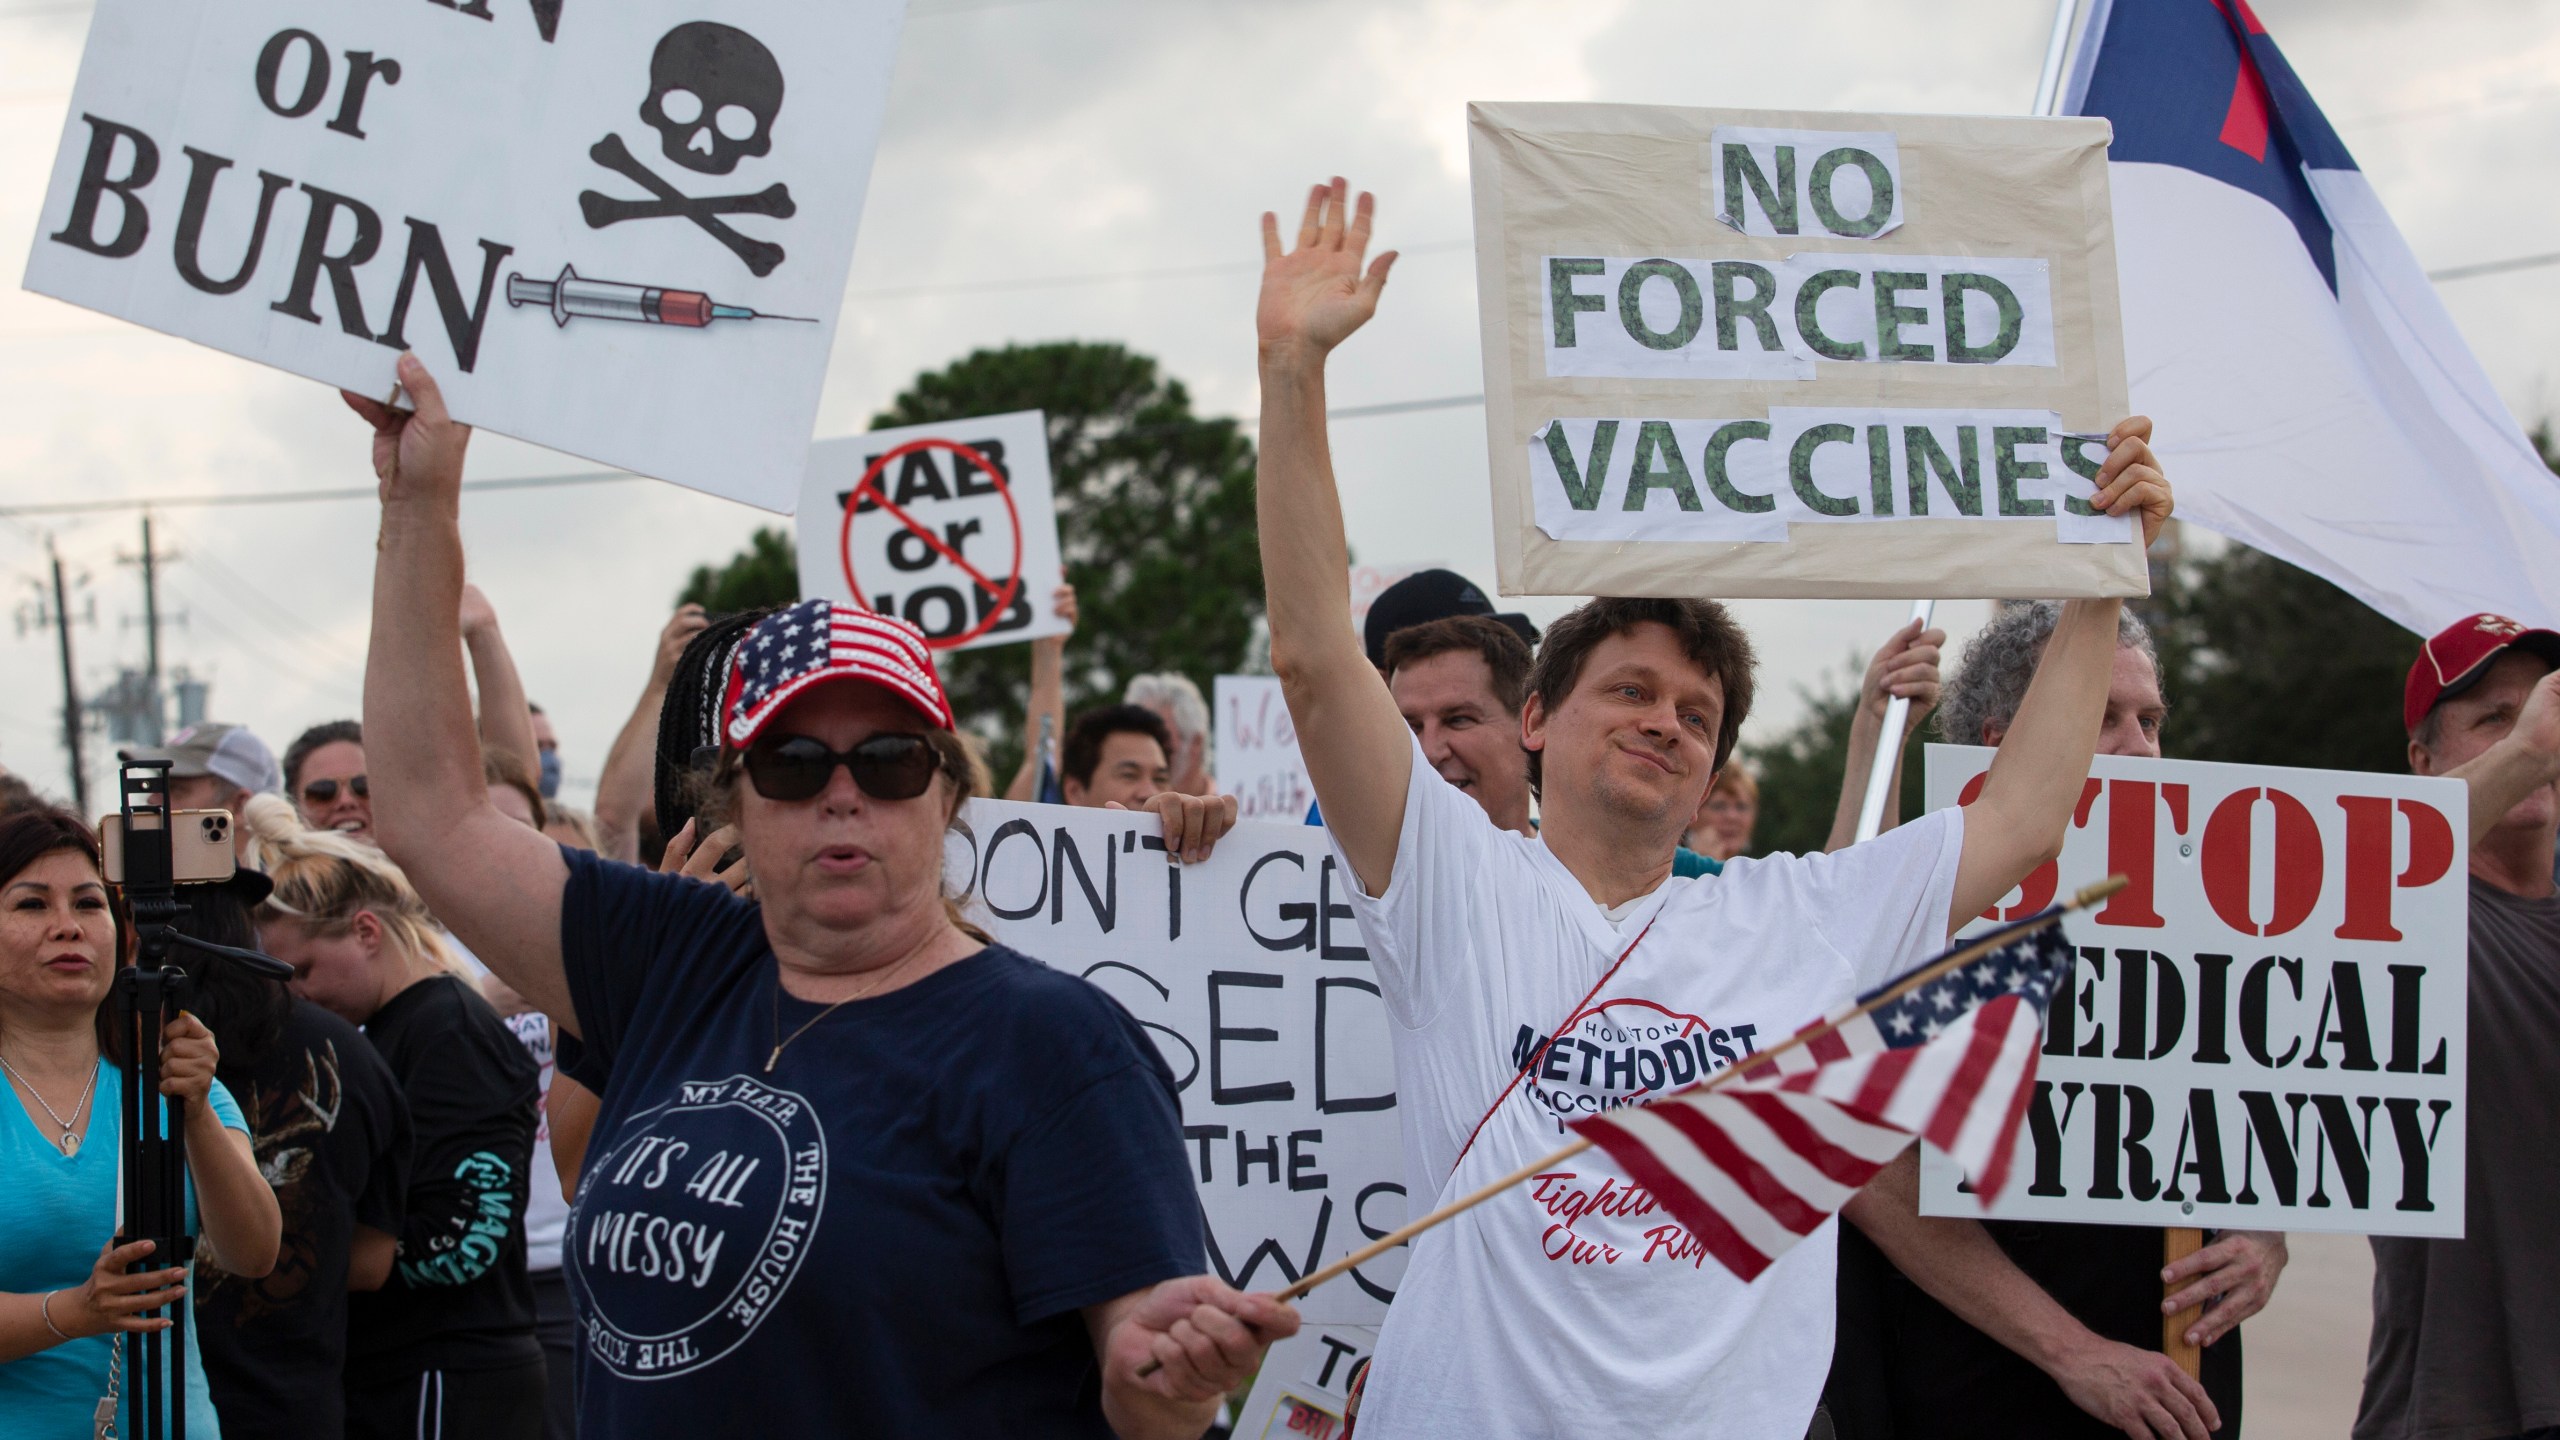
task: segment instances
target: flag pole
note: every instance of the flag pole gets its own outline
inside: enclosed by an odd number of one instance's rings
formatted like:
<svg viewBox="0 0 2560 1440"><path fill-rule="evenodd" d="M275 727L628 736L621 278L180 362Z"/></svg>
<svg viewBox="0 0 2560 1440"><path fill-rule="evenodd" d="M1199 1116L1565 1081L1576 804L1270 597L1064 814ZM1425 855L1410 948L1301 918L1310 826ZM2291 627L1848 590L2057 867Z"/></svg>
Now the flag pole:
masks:
<svg viewBox="0 0 2560 1440"><path fill-rule="evenodd" d="M1900 759L1910 699L1898 696L1888 702L1861 805L1854 840L1860 843L1880 835L1893 774ZM2055 12L2031 113L2041 116L2056 113L2069 52L2069 42L2078 17L2081 0L2056 0ZM1934 601L1923 599L1913 603L1912 618L1925 628L1933 615ZM1975 737L1954 737L1960 743L1971 743Z"/></svg>
<svg viewBox="0 0 2560 1440"><path fill-rule="evenodd" d="M1863 843L1881 833L1883 815L1893 775L1901 757L1903 734L1911 702L1908 696L1892 696L1888 700L1860 810L1854 841ZM1913 602L1911 620L1926 629L1934 613L1934 599L1923 599Z"/></svg>
<svg viewBox="0 0 2560 1440"><path fill-rule="evenodd" d="M2066 913L2099 903L2130 883L2120 874L2082 888L2068 902L2029 919L1997 930L1914 972L1857 1009L1834 1020L1806 1029L1761 1053L1749 1064L1729 1067L1710 1080L1674 1094L1716 1090L1748 1070L1760 1071L1771 1058L1829 1035L1848 1020L1855 1019L2035 931L2058 922ZM1302 1278L1276 1294L1283 1301L1296 1299L1424 1232L1592 1147L1592 1140L1581 1138L1479 1189L1393 1231L1366 1246Z"/></svg>
<svg viewBox="0 0 2560 1440"><path fill-rule="evenodd" d="M2042 116L2055 114L2062 96L2060 92L2068 55L2069 42L2077 17L2080 0L2056 0L2055 13L2031 114Z"/></svg>
<svg viewBox="0 0 2560 1440"><path fill-rule="evenodd" d="M1840 1026L1885 1005L2024 936L2059 922L2065 914L2100 903L2129 885L2127 876L2116 874L2078 890L2067 902L1985 935L1915 971L1847 1014L1804 1030L1739 1065L1730 1066L1710 1080L1668 1094L1682 1095L1718 1089L1748 1070L1761 1071L1770 1059L1834 1033ZM1423 1233L1589 1149L1593 1141L1579 1139L1463 1197L1406 1224L1275 1293L1282 1302L1295 1300ZM1145 1378L1162 1367L1152 1358L1138 1367L1138 1378Z"/></svg>

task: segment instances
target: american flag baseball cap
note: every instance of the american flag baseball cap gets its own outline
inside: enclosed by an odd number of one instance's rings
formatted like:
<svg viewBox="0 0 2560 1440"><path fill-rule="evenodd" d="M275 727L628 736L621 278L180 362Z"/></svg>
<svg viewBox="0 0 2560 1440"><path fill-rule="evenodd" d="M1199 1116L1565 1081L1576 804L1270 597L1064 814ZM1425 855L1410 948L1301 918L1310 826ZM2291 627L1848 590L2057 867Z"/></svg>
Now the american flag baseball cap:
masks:
<svg viewBox="0 0 2560 1440"><path fill-rule="evenodd" d="M2560 632L2530 627L2495 613L2479 613L2457 622L2427 640L2407 676L2404 700L2404 728L2414 732L2436 704L2475 685L2497 657L2512 647L2519 647L2560 669Z"/></svg>
<svg viewBox="0 0 2560 1440"><path fill-rule="evenodd" d="M741 637L731 659L723 707L722 735L731 746L748 746L793 697L815 685L832 680L858 680L880 686L904 700L935 728L949 730L956 726L922 631L904 621L824 599L808 599L769 615Z"/></svg>

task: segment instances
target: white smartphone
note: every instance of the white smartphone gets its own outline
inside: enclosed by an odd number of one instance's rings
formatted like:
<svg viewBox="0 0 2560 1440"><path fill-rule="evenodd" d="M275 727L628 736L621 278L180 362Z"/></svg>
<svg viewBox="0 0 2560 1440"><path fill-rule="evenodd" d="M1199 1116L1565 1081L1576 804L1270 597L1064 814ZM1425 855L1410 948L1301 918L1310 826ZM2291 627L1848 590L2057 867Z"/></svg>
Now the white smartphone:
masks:
<svg viewBox="0 0 2560 1440"><path fill-rule="evenodd" d="M236 871L232 814L224 809L178 810L171 814L172 879L176 883L211 883L229 880ZM104 864L104 879L113 884L124 884L125 816L120 810L102 817L99 828Z"/></svg>

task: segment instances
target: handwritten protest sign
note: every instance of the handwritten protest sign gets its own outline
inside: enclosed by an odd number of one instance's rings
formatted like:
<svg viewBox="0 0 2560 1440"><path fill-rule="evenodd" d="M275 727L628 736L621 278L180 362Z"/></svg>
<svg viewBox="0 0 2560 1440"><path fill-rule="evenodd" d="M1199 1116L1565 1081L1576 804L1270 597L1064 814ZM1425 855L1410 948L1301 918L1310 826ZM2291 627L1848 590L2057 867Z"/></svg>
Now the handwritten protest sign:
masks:
<svg viewBox="0 0 2560 1440"><path fill-rule="evenodd" d="M1353 1429L1348 1412L1351 1383L1374 1355L1378 1326L1308 1324L1296 1335L1271 1346L1229 1433L1241 1440L1343 1440Z"/></svg>
<svg viewBox="0 0 2560 1440"><path fill-rule="evenodd" d="M1068 627L1053 613L1051 596L1062 576L1044 416L1037 411L893 429L813 445L795 523L802 598L822 596L901 617L919 626L936 649L964 649L1064 634Z"/></svg>
<svg viewBox="0 0 2560 1440"><path fill-rule="evenodd" d="M1479 104L1469 108L1499 587L1507 594L2029 597L2147 594L2147 573L2133 521L2097 515L2084 503L2126 400L2102 121L1686 109L1584 104Z"/></svg>
<svg viewBox="0 0 2560 1440"><path fill-rule="evenodd" d="M1215 775L1218 792L1236 797L1242 819L1303 820L1314 801L1314 792L1298 748L1295 729L1276 676L1216 676L1213 691Z"/></svg>
<svg viewBox="0 0 2560 1440"><path fill-rule="evenodd" d="M2009 1219L2459 1237L2464 1225L2468 798L2459 782L2403 776L2099 757L2059 858L2002 901L2001 916L2022 916L2113 872L2132 883L2102 906L2067 918L2077 967L2052 1010L2014 1181L1988 1214ZM1994 752L1976 747L1928 747L1927 802L1938 809L1971 799ZM1923 1159L1923 1213L1984 1215L1948 1160L1932 1152Z"/></svg>
<svg viewBox="0 0 2560 1440"><path fill-rule="evenodd" d="M782 512L797 494L903 18L903 0L738 0L712 20L677 0L361 0L321 7L281 0L99 0L26 272L27 288L363 394L391 396L396 353L414 347L465 422Z"/></svg>
<svg viewBox="0 0 2560 1440"><path fill-rule="evenodd" d="M1322 831L1302 825L1241 823L1202 865L1169 866L1153 815L977 800L967 809L968 835L952 837L946 871L954 886L973 885L970 914L998 939L1057 968L1086 977L1121 1001L1156 1040L1180 1087L1184 1135L1206 1217L1212 1269L1238 1288L1275 1289L1395 1229L1406 1217L1388 1016L1346 894L1353 881L1337 869ZM1401 1250L1300 1302L1309 1320L1372 1326L1381 1320L1406 1262Z"/></svg>

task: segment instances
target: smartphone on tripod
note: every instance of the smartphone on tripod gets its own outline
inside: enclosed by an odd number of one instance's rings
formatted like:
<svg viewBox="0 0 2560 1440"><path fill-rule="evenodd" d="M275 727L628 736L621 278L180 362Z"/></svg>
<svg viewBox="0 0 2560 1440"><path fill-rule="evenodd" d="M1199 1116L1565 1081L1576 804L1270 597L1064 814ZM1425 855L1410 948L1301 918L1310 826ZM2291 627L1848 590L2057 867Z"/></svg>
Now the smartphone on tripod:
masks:
<svg viewBox="0 0 2560 1440"><path fill-rule="evenodd" d="M233 837L234 819L228 810L206 809L165 812L136 811L131 823L134 830L166 833L170 884L217 883L231 879L237 869ZM105 881L119 886L126 883L127 816L121 811L102 816L99 827Z"/></svg>

